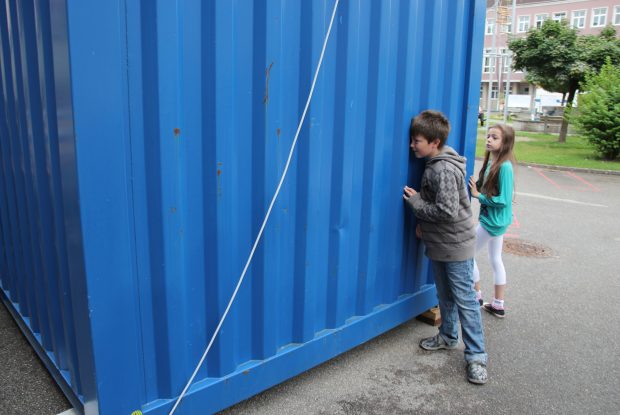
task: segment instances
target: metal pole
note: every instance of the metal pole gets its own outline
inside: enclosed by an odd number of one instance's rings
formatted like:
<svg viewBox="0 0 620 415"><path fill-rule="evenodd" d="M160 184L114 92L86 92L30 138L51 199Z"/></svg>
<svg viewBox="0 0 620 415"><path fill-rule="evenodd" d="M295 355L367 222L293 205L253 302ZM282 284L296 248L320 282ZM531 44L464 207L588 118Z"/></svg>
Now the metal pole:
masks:
<svg viewBox="0 0 620 415"><path fill-rule="evenodd" d="M499 68L496 68L497 72L497 73L498 95L496 103L496 112L499 112L500 108L501 86L502 85L501 78L503 66L503 54L498 54L496 55L500 58L499 61Z"/></svg>
<svg viewBox="0 0 620 415"><path fill-rule="evenodd" d="M508 72L506 80L506 91L504 111L503 122L506 123L508 116L508 105L510 93L510 81L512 69L512 51L508 50L508 57L507 55L508 63ZM512 28L510 36L507 33L507 39L514 34L516 29L516 0L513 0L512 3L511 28Z"/></svg>
<svg viewBox="0 0 620 415"><path fill-rule="evenodd" d="M494 4L495 16L495 22L493 27L492 40L492 44L491 53L489 56L491 69L488 76L489 82L488 82L487 105L487 115L486 117L487 123L490 122L491 102L491 95L493 80L493 71L496 65L496 55L495 51L496 43L497 23L497 19L498 15L497 10L499 0L495 0Z"/></svg>
<svg viewBox="0 0 620 415"><path fill-rule="evenodd" d="M505 102L504 107L503 122L505 123L507 122L508 114L508 105L510 94L510 86L511 70L512 58L509 54L506 58L508 62L508 71L506 79L505 90Z"/></svg>

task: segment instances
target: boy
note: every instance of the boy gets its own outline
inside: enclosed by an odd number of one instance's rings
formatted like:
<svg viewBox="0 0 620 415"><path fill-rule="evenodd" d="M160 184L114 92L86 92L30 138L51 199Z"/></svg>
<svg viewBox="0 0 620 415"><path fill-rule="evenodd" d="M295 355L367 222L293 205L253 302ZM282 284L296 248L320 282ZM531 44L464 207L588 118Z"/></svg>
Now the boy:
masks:
<svg viewBox="0 0 620 415"><path fill-rule="evenodd" d="M431 351L456 348L458 341L458 322L460 317L467 367L467 378L471 383L484 384L487 380L487 363L479 304L473 289L473 259L475 247L475 227L466 186L465 159L454 150L445 144L450 130L449 120L440 112L427 110L412 119L410 130L410 146L417 157L427 159L419 193L405 185L403 197L418 219L416 235L426 243L426 254L430 259L433 267L442 321L438 335L420 340L420 348Z"/></svg>

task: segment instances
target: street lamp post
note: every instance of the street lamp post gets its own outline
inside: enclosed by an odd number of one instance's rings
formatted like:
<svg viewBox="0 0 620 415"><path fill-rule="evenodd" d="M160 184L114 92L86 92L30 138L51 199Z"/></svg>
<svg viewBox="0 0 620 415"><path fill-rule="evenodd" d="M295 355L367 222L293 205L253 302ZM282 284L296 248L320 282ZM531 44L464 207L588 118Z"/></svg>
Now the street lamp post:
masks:
<svg viewBox="0 0 620 415"><path fill-rule="evenodd" d="M512 69L512 51L508 50L508 54L506 58L508 61L508 71L506 79L505 99L504 108L503 122L506 123L508 118L508 107L510 92L510 81ZM511 33L515 33L516 27L516 0L513 0L512 3L511 28Z"/></svg>
<svg viewBox="0 0 620 415"><path fill-rule="evenodd" d="M498 22L497 24L498 16L498 5L500 0L495 0L494 4L495 18L495 22L493 26L492 41L491 52L489 56L490 62L490 71L488 77L487 105L486 108L487 115L486 117L488 123L490 119L491 105L491 94L493 82L493 70L496 70L497 55L495 50L496 46L496 37Z"/></svg>

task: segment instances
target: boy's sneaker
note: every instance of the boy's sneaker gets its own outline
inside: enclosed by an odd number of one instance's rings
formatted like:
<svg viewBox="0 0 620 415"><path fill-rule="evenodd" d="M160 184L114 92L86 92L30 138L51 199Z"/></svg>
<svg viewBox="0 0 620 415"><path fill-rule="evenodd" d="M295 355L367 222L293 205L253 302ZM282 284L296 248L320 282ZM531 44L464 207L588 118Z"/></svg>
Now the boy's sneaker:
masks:
<svg viewBox="0 0 620 415"><path fill-rule="evenodd" d="M483 309L496 317L500 318L504 318L505 316L505 310L496 308L490 303L485 303L482 307Z"/></svg>
<svg viewBox="0 0 620 415"><path fill-rule="evenodd" d="M486 365L484 363L477 361L473 361L468 363L467 368L467 377L469 382L476 384L484 384L487 382L488 378Z"/></svg>
<svg viewBox="0 0 620 415"><path fill-rule="evenodd" d="M419 346L424 349L430 351L434 351L442 349L455 349L458 345L458 341L451 345L446 342L440 334L431 337L425 338L420 341Z"/></svg>

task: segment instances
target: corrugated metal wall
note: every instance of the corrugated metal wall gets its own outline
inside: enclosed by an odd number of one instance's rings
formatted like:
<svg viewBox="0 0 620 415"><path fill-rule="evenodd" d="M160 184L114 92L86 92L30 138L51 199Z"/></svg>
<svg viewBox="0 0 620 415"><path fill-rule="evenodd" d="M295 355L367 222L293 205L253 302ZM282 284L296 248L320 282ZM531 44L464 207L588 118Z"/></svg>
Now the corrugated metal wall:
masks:
<svg viewBox="0 0 620 415"><path fill-rule="evenodd" d="M68 63L66 53L66 33L62 40L62 27L66 27L66 16L59 30L58 23L54 24L48 2L10 1L0 2L0 160L2 171L0 182L0 243L3 247L0 257L0 282L5 302L59 384L68 395L81 396L92 372L92 361L84 275L81 269L81 237L77 213L74 150L71 115ZM56 29L56 38L52 34L52 26Z"/></svg>
<svg viewBox="0 0 620 415"><path fill-rule="evenodd" d="M87 413L118 414L141 408L145 413L162 414L180 392L201 355L237 281L283 169L307 97L334 1L112 1L99 4L7 0L0 8L2 90L0 216L2 255L0 265L2 292L50 359L49 366L61 369L66 392L76 394ZM341 1L309 113L289 173L239 297L180 413L220 409L332 357L408 319L434 304L434 290L429 281L426 261L412 231L416 221L404 208L401 196L403 184L419 185L423 164L408 156L409 118L427 107L444 111L453 123L449 144L472 158L468 165L472 171L480 72L484 1Z"/></svg>

